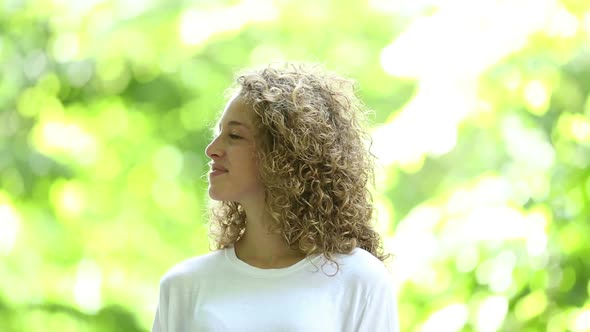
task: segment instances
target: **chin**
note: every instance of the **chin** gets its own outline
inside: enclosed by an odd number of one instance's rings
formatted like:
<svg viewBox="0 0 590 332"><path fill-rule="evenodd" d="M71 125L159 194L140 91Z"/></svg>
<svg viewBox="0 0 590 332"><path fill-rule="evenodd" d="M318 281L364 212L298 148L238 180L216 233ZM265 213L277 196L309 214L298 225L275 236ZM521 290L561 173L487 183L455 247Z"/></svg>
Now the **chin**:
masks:
<svg viewBox="0 0 590 332"><path fill-rule="evenodd" d="M231 199L226 195L217 191L210 187L208 191L209 196L212 200L217 201L231 201Z"/></svg>
<svg viewBox="0 0 590 332"><path fill-rule="evenodd" d="M221 201L223 200L221 196L220 198L220 195L210 188L208 192L209 196L212 200Z"/></svg>

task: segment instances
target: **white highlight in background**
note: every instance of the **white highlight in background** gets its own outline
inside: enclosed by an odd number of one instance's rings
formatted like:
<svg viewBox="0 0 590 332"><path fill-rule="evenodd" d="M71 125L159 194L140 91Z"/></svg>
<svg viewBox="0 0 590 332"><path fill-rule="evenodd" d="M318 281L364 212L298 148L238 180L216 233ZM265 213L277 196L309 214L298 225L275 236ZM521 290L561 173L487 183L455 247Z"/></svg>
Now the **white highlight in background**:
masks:
<svg viewBox="0 0 590 332"><path fill-rule="evenodd" d="M501 326L505 318L508 311L508 301L506 297L498 295L499 296L490 296L486 298L479 304L476 319L476 330L479 332L496 332Z"/></svg>
<svg viewBox="0 0 590 332"><path fill-rule="evenodd" d="M437 311L430 316L422 326L420 330L422 332L457 332L461 330L467 322L468 318L468 310L466 305L457 303L458 304L451 304Z"/></svg>
<svg viewBox="0 0 590 332"><path fill-rule="evenodd" d="M92 313L98 311L101 306L101 296L102 272L99 266L94 262L86 259L82 260L78 266L73 292L75 300L79 307L88 312Z"/></svg>
<svg viewBox="0 0 590 332"><path fill-rule="evenodd" d="M8 255L12 250L15 244L19 231L21 222L19 217L17 213L12 206L5 203L0 203L0 255Z"/></svg>
<svg viewBox="0 0 590 332"><path fill-rule="evenodd" d="M190 9L184 12L181 17L179 30L181 41L186 45L195 45L203 43L213 36L221 33L240 30L249 23L256 22L272 21L278 17L278 10L270 0L244 0L237 5L223 8L209 9Z"/></svg>

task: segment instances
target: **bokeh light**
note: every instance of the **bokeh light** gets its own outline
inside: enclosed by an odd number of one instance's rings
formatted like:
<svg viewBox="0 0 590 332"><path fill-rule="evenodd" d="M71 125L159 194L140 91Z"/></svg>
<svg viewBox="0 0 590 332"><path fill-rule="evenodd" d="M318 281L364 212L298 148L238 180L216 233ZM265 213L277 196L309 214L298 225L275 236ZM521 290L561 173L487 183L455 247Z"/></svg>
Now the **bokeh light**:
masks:
<svg viewBox="0 0 590 332"><path fill-rule="evenodd" d="M0 264L0 331L148 331L156 306L159 279L174 263L208 251L206 175L208 167L204 153L236 70L277 60L317 61L358 80L358 92L371 110L372 151L378 159L375 189L376 227L383 236L385 249L394 255L389 263L399 296L401 331L590 331L590 244L586 239L590 225L590 2L573 0L343 1L339 2L256 0L194 2L95 0L79 2L34 0L4 2L0 9L4 29L0 41Z"/></svg>

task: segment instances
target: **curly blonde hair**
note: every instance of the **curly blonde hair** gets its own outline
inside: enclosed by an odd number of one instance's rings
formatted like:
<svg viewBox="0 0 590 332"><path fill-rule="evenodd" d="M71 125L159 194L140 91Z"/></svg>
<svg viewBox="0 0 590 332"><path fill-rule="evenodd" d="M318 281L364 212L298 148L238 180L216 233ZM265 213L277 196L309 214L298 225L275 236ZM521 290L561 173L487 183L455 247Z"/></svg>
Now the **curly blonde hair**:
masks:
<svg viewBox="0 0 590 332"><path fill-rule="evenodd" d="M234 90L254 111L253 121L257 130L255 142L258 156L260 178L265 187L266 207L271 219L271 230L281 233L286 242L293 248L307 255L324 254L330 259L334 253L348 254L356 247L363 248L382 261L388 256L383 253L380 236L372 226L373 204L369 187L374 181L373 169L374 158L369 149L370 137L364 127L367 111L355 94L353 81L327 71L317 64L305 64L283 63L256 70L249 70L238 74ZM221 202L219 206L213 209L211 234L216 250L231 246L239 239L245 228L246 214L237 202Z"/></svg>

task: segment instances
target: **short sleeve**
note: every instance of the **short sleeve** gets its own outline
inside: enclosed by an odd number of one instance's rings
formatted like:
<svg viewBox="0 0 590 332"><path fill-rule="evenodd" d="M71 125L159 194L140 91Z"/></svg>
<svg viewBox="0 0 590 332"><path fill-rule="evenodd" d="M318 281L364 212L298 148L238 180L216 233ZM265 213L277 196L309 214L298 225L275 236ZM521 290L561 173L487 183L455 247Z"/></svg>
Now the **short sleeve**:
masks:
<svg viewBox="0 0 590 332"><path fill-rule="evenodd" d="M160 283L159 292L159 298L154 319L152 326L151 332L167 332L166 323L166 319L167 319L166 315L168 304L168 299L169 297L167 293L167 289L166 285L164 281L166 279L162 279Z"/></svg>
<svg viewBox="0 0 590 332"><path fill-rule="evenodd" d="M383 282L373 290L363 308L358 321L356 332L374 331L391 332L399 332L399 323L396 296L392 282L389 280Z"/></svg>

